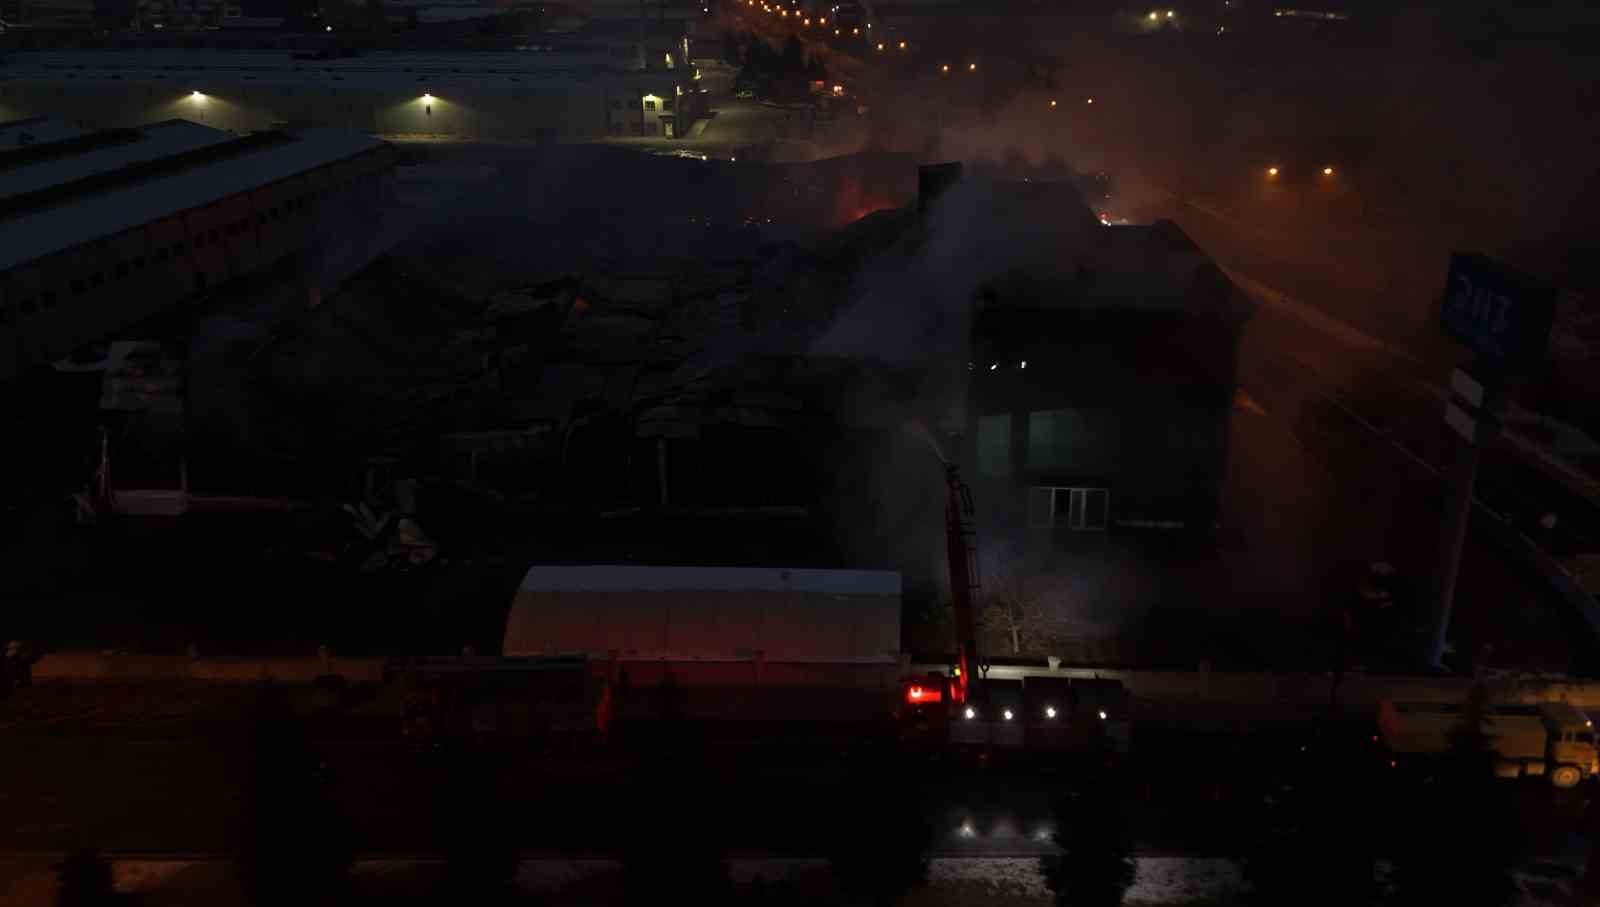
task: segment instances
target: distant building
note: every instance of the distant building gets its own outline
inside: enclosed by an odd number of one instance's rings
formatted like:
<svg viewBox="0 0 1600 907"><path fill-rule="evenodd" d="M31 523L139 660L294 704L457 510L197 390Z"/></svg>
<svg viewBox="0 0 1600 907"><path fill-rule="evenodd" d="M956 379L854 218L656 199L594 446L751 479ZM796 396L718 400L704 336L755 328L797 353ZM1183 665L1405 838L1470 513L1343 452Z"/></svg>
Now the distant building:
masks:
<svg viewBox="0 0 1600 907"><path fill-rule="evenodd" d="M388 145L359 133L330 129L267 132L243 137L178 119L127 130L85 131L45 120L0 123L0 380L48 362L227 282L317 245L328 228L324 215L336 201L357 217L379 218L386 189L383 178L392 165Z"/></svg>
<svg viewBox="0 0 1600 907"><path fill-rule="evenodd" d="M263 130L287 124L334 126L387 135L421 134L480 139L547 139L615 135L681 136L706 107L695 68L680 63L656 68L617 58L610 47L595 50L555 47L545 50L443 54L390 52L332 59L302 59L284 52L132 51L66 51L16 54L0 74L0 120L48 115L98 127L122 127L177 117L236 132Z"/></svg>

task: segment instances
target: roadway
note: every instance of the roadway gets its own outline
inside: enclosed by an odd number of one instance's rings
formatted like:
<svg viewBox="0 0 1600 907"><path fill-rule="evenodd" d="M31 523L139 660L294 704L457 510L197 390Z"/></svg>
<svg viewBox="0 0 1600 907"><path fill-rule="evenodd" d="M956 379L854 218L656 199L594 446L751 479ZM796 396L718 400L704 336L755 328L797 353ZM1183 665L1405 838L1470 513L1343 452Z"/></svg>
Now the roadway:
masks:
<svg viewBox="0 0 1600 907"><path fill-rule="evenodd" d="M0 776L28 781L0 787L0 854L54 853L83 842L114 854L224 856L240 842L251 758L241 698L191 704L205 720L190 722L123 721L109 710L54 720L7 721L7 746L0 750ZM1129 820L1141 856L1228 856L1246 808L1256 804L1270 775L1293 775L1308 739L1136 729L1129 792ZM597 856L617 853L618 829L649 820L635 786L641 763L626 752L516 740L476 747L474 768L493 795L475 814L527 853ZM698 826L730 854L820 857L834 828L871 807L845 798L842 755L836 747L818 749L801 744L767 747L710 745L679 783L701 813ZM1033 858L1050 852L1051 807L1077 785L1078 765L1066 757L1008 759L998 752L992 760L902 755L896 773L915 787L939 857ZM314 743L330 772L332 799L365 855L432 853L450 829L442 824L452 785L439 754L402 743L392 728L323 726ZM1529 859L1570 856L1592 786L1560 792L1538 781L1508 782L1524 821ZM54 695L49 687L35 687L0 705L0 720L14 719L19 699ZM1363 808L1384 810L1380 796ZM1360 771L1354 758L1340 765Z"/></svg>
<svg viewBox="0 0 1600 907"><path fill-rule="evenodd" d="M28 781L0 788L0 853L44 853L85 841L111 853L221 854L238 847L251 759L245 723L236 716L204 726L108 725L104 719L8 729L8 744L0 753L0 776ZM1179 731L1136 731L1129 816L1141 853L1151 856L1227 856L1232 819L1258 795L1268 775L1289 770L1282 741ZM616 852L618 827L643 820L634 783L641 764L627 753L514 742L475 750L475 770L490 778L495 800L483 806L482 821L505 825L518 847L534 853L603 854ZM732 852L818 856L838 820L861 807L843 799L843 762L836 748L711 746L698 759L698 776L683 778L707 824ZM1027 857L1050 853L1051 807L1075 785L1075 761L1063 757L980 761L903 756L898 770L920 791L923 813L934 828L934 855L952 857ZM334 729L315 743L333 778L333 799L364 853L428 853L443 839L439 820L451 787L441 757L384 733L340 733ZM1592 789L1561 791L1530 780L1512 783L1527 826L1531 853L1546 857L1566 850Z"/></svg>
<svg viewBox="0 0 1600 907"><path fill-rule="evenodd" d="M1442 340L1422 341L1397 325L1386 331L1329 313L1350 311L1336 287L1295 296L1279 288L1297 275L1259 255L1260 243L1217 215L1190 207L1176 211L1179 220L1259 305L1241 349L1239 382L1245 404L1236 416L1234 457L1226 497L1230 520L1247 538L1251 564L1294 574L1304 596L1331 591L1329 584L1349 583L1367 561L1387 561L1417 580L1425 593L1439 563L1440 475L1461 447L1442 421L1442 388L1458 353ZM1498 669L1593 672L1592 633L1568 604L1482 532L1472 532L1464 552L1450 639L1459 655ZM1392 305L1419 309L1415 300L1393 300ZM1358 306L1374 304L1368 295L1353 294Z"/></svg>

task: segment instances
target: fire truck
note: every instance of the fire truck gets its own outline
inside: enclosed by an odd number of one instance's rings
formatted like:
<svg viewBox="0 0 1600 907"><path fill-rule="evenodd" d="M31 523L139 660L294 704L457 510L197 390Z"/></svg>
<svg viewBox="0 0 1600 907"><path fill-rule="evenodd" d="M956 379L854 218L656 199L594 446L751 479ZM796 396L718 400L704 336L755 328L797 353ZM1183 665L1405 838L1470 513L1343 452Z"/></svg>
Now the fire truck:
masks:
<svg viewBox="0 0 1600 907"><path fill-rule="evenodd" d="M947 554L957 647L955 661L945 670L905 676L901 685L901 720L908 736L959 748L1059 750L1086 753L1125 754L1129 746L1129 694L1120 680L1012 670L1014 676L989 678L993 667L981 659L978 647L976 607L981 599L972 496L955 463L945 461Z"/></svg>

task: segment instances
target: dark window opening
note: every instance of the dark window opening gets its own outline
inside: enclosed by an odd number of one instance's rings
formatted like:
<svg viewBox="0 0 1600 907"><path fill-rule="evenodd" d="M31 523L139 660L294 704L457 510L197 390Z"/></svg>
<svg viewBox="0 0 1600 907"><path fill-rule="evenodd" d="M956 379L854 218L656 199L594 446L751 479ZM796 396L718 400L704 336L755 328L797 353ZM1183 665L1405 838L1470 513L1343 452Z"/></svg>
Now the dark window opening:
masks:
<svg viewBox="0 0 1600 907"><path fill-rule="evenodd" d="M70 281L69 285L71 292L75 295L81 295L85 290L85 285L83 281L78 279L74 279Z"/></svg>

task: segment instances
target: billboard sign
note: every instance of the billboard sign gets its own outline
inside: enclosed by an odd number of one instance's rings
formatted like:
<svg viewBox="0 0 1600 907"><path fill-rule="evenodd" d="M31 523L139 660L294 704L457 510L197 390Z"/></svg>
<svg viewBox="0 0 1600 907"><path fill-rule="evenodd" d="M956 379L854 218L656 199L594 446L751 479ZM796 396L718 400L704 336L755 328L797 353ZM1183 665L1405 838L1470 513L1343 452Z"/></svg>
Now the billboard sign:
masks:
<svg viewBox="0 0 1600 907"><path fill-rule="evenodd" d="M1555 288L1480 254L1454 253L1451 257L1440 322L1446 334L1468 346L1489 366L1514 369L1534 366L1546 355L1557 295Z"/></svg>

